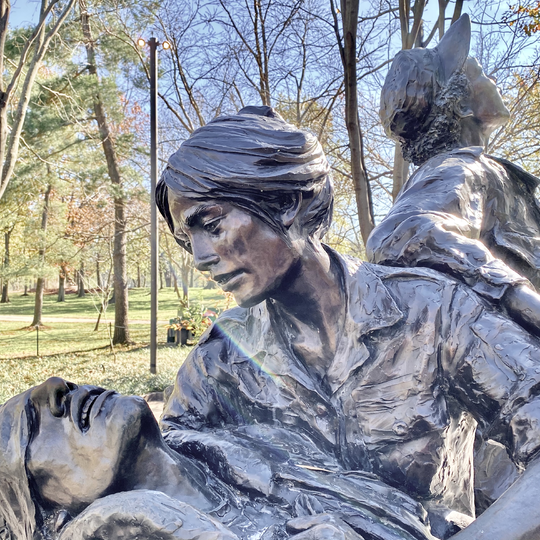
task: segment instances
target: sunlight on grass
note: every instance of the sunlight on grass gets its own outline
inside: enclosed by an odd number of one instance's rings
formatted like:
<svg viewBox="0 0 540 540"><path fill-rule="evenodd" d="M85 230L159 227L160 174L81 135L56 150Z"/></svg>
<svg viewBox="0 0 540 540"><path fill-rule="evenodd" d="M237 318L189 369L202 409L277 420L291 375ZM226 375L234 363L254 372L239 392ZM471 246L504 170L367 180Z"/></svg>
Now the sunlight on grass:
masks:
<svg viewBox="0 0 540 540"><path fill-rule="evenodd" d="M191 349L166 346L168 320L177 316L179 301L173 289L162 289L159 294L159 307L157 374L152 376L149 371L150 357L149 347L150 329L148 324L130 324L130 336L135 345L128 347L111 347L112 324L102 322L98 331L94 331L94 323L84 322L50 322L38 331L27 328L31 320L34 306L34 295L11 294L11 303L0 305L0 316L18 315L28 317L28 322L0 321L0 403L32 386L40 383L52 376L58 376L79 384L91 384L118 390L122 393L142 395L154 391L160 391L173 383L178 369ZM74 295L67 295L65 303L58 303L55 295L47 295L44 302L43 316L58 317L73 319L91 319L97 317L96 297L90 294L83 298L78 298ZM147 321L150 316L150 297L148 289L134 289L129 291L130 301L129 319ZM216 310L223 310L226 300L222 292L217 289L190 288L190 300L202 306ZM106 318L114 318L114 306L110 306Z"/></svg>
<svg viewBox="0 0 540 540"><path fill-rule="evenodd" d="M149 368L150 355L148 347L136 347L130 348L116 348L114 355L109 347L89 351L58 354L40 357L8 358L3 348L0 363L0 403L32 386L42 382L51 376L58 376L79 384L90 384L115 389L122 393L142 395L154 391L161 391L174 382L177 371L192 348L161 346L158 351L157 375L150 375Z"/></svg>
<svg viewBox="0 0 540 540"><path fill-rule="evenodd" d="M88 293L84 298L78 298L76 294L67 294L65 302L58 303L56 294L48 294L44 296L43 316L97 319L100 303L99 296ZM129 289L129 319L134 320L148 320L150 316L150 293L148 288ZM34 308L34 295L24 296L20 293L13 293L9 296L12 301L8 304L0 304L0 315L18 315L29 316L28 325L31 321ZM158 293L159 309L158 317L160 321L166 322L177 315L177 311L179 307L179 301L173 288L164 288ZM218 289L191 288L190 293L190 300L201 304L205 307L223 308L226 302L224 294ZM106 319L114 319L114 305L110 305L107 310ZM0 322L0 330L2 327L2 322Z"/></svg>

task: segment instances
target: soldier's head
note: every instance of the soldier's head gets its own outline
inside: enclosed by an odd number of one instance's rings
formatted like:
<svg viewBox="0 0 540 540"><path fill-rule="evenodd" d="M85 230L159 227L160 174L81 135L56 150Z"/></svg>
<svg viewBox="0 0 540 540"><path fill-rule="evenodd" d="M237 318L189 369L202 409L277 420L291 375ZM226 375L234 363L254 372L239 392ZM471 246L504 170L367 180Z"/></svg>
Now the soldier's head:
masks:
<svg viewBox="0 0 540 540"><path fill-rule="evenodd" d="M468 15L464 15L452 25L434 50L419 48L401 51L396 55L385 81L381 95L380 117L387 135L401 143L405 159L419 165L434 155L462 145L465 129L474 133L464 144L478 144L487 139L493 130L505 124L510 116L494 81L486 76L475 58L468 57L471 33L470 21Z"/></svg>

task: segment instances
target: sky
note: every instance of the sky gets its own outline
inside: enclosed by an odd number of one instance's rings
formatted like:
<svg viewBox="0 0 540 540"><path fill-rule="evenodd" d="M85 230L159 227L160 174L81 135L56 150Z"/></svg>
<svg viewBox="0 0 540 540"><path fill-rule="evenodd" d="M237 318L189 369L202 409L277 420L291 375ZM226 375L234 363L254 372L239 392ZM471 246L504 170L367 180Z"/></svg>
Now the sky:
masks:
<svg viewBox="0 0 540 540"><path fill-rule="evenodd" d="M41 0L12 0L12 11L10 17L10 27L16 27L31 23L38 19L39 9L41 4Z"/></svg>

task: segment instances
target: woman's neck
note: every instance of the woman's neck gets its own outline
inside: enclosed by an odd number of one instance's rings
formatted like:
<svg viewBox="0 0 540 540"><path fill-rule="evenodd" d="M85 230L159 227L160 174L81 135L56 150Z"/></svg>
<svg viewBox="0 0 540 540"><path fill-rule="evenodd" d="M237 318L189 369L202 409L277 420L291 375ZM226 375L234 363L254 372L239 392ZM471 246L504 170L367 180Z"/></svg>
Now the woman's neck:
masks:
<svg viewBox="0 0 540 540"><path fill-rule="evenodd" d="M314 369L322 378L334 356L343 324L345 309L345 295L342 284L343 280L341 268L329 255L320 243L308 243L304 248L298 264L277 293L271 298L283 320L279 323L294 333L292 346L303 359L308 367Z"/></svg>

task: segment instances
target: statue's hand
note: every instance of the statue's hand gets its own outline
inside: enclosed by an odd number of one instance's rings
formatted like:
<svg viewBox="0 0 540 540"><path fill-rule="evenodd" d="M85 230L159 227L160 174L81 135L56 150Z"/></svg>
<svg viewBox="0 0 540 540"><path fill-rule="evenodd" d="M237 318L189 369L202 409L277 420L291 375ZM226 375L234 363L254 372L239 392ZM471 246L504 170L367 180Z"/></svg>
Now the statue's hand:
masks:
<svg viewBox="0 0 540 540"><path fill-rule="evenodd" d="M61 530L58 540L116 540L123 539L154 540L238 540L234 534L218 522L191 506L171 498L160 492L144 490L113 494L96 501Z"/></svg>
<svg viewBox="0 0 540 540"><path fill-rule="evenodd" d="M345 522L332 514L325 513L314 515L300 517L287 521L287 531L292 534L290 540L364 540L364 537L360 535L355 531Z"/></svg>

